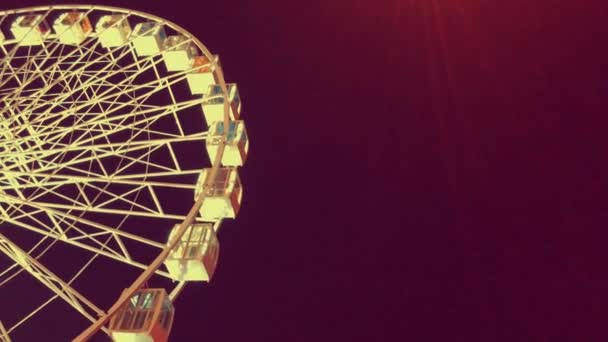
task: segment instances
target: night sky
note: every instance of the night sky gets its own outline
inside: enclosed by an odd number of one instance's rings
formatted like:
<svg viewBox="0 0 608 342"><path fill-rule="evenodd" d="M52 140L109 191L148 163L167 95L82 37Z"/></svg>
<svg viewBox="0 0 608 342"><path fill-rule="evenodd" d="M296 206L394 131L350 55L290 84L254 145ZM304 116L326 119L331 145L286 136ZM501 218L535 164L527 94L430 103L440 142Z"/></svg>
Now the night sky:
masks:
<svg viewBox="0 0 608 342"><path fill-rule="evenodd" d="M268 1L230 1L105 1L100 3L147 11L182 25L222 58L226 80L237 82L243 99L243 115L252 141L249 160L241 172L245 193L240 216L221 229L222 252L214 282L189 286L178 299L171 341L600 341L608 341L608 230L608 150L606 107L608 103L608 5L603 1L350 0ZM61 341L63 334L43 331L66 329L73 338L84 326L84 321L61 321L67 306L59 304L45 313L49 321L17 342L43 339ZM138 272L99 271L99 295L114 299L121 290L118 279L133 280ZM1 9L39 4L43 2L2 0Z"/></svg>

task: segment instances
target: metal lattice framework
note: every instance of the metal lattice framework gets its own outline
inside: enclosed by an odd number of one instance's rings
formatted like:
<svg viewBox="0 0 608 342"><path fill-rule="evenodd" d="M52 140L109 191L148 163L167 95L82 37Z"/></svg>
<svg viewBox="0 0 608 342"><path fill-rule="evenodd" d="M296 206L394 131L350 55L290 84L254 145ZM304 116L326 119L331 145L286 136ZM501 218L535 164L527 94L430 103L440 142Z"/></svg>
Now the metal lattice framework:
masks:
<svg viewBox="0 0 608 342"><path fill-rule="evenodd" d="M103 328L116 309L151 278L172 278L161 264L190 224L201 221L199 210L208 194L222 159L224 145L220 144L218 152L211 161L204 152L208 131L202 112L203 105L221 98L224 104L224 124L229 122L229 95L220 66L202 43L182 28L161 18L141 12L111 7L68 5L0 11L0 117L0 252L12 262L0 269L0 288L11 282L16 282L27 273L49 290L48 298L21 317L0 317L0 341L7 340L17 328L42 315L44 307L56 299L61 299L91 322L91 327L78 338L84 341ZM98 37L101 31L95 30L79 44L65 44L60 38L62 33L50 31L40 44L25 45L22 39L10 36L10 27L18 16L25 14L40 14L37 20L51 22L67 10L81 12L93 22L103 15L120 13L132 24L143 22L157 22L170 32L186 37L184 44L193 44L201 55L206 56L223 93L212 96L192 95L188 88L187 75L194 69L167 72L161 52L139 57L131 40L121 46L103 48ZM96 305L95 300L76 289L74 283L98 257L131 266L138 277L107 312ZM57 275L45 261L47 251L74 247L89 253L86 259L73 261L77 264L69 277ZM212 168L199 198L192 200L198 176L203 168ZM176 224L180 225L175 239L167 243L168 232ZM183 287L184 281L171 287L171 298L175 298ZM178 199L190 199L187 207L175 205ZM222 220L214 222L216 231ZM116 295L124 289L115 288Z"/></svg>

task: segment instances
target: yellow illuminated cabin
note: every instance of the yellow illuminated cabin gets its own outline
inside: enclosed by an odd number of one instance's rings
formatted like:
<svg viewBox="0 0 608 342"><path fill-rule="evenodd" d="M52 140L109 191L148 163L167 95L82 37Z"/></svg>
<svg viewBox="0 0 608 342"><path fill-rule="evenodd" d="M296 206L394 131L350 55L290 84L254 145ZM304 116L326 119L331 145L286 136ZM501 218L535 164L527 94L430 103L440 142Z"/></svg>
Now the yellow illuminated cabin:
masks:
<svg viewBox="0 0 608 342"><path fill-rule="evenodd" d="M50 28L47 22L43 18L43 14L21 15L11 25L11 31L15 38L20 41L20 45L26 46L41 45L50 32Z"/></svg>
<svg viewBox="0 0 608 342"><path fill-rule="evenodd" d="M0 43L2 43L5 39L5 37L2 31L0 31Z"/></svg>
<svg viewBox="0 0 608 342"><path fill-rule="evenodd" d="M215 181L211 185L200 209L200 217L206 221L216 221L223 218L235 218L240 208L242 200L242 188L236 168L227 168L219 168ZM197 186L195 192L195 201L203 189L203 185L212 169L208 168L203 170L198 179Z"/></svg>
<svg viewBox="0 0 608 342"><path fill-rule="evenodd" d="M167 342L170 333L174 315L174 308L164 289L140 289L112 316L109 327L110 332L114 342Z"/></svg>
<svg viewBox="0 0 608 342"><path fill-rule="evenodd" d="M191 68L192 66L194 57L198 55L198 51L195 44L185 36L179 35L173 35L164 40L163 45L163 58L167 71L183 71Z"/></svg>
<svg viewBox="0 0 608 342"><path fill-rule="evenodd" d="M65 44L78 45L83 42L92 31L92 26L88 18L84 13L78 12L67 12L60 15L55 21L53 25L54 30L61 42Z"/></svg>
<svg viewBox="0 0 608 342"><path fill-rule="evenodd" d="M163 46L163 43L166 38L166 34L164 28L161 24L153 22L146 22L144 23L140 23L136 25L132 33L133 37L133 45L138 56L149 56L154 55L160 52Z"/></svg>
<svg viewBox="0 0 608 342"><path fill-rule="evenodd" d="M225 166L242 166L246 160L249 148L249 142L244 121L230 121L226 139L226 146L223 154L221 163ZM224 121L217 121L211 125L206 142L206 147L210 160L214 160L219 146L222 142L221 138L224 133Z"/></svg>
<svg viewBox="0 0 608 342"><path fill-rule="evenodd" d="M219 243L212 223L201 223L192 225L188 227L177 246L173 249L164 263L174 280L183 281L205 281L209 282L213 276L219 256ZM175 234L180 225L175 225L169 237L168 243L174 238Z"/></svg>
<svg viewBox="0 0 608 342"><path fill-rule="evenodd" d="M191 93L197 95L204 94L208 91L209 87L216 84L217 80L214 72L217 67L220 67L219 56L214 54L213 58L216 65L212 64L206 56L196 56L193 60L192 66L193 70L186 75Z"/></svg>
<svg viewBox="0 0 608 342"><path fill-rule="evenodd" d="M99 41L104 48L118 47L126 44L131 33L131 26L130 26L126 15L122 14L114 14L110 15L106 15L101 17L97 23L95 28Z"/></svg>
<svg viewBox="0 0 608 342"><path fill-rule="evenodd" d="M222 90L220 85L213 85L208 88L207 93L203 96L206 100L204 104L202 105L205 118L208 125L217 121L223 121L224 117L224 100ZM239 120L241 109L241 102L237 86L236 84L226 84L228 92L228 98L230 102L229 115L231 120Z"/></svg>

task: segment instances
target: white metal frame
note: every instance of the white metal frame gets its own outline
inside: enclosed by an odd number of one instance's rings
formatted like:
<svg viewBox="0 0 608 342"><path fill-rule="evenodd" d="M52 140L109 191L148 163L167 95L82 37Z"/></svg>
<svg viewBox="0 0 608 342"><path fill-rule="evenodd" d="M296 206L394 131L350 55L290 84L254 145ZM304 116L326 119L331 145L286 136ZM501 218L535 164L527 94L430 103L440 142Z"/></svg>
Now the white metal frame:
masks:
<svg viewBox="0 0 608 342"><path fill-rule="evenodd" d="M198 221L199 208L210 191L222 158L225 145L221 143L211 165L211 173L199 196L186 214L168 211L158 193L163 189L180 189L193 192L196 184L184 180L200 173L200 168L189 169L182 166L182 157L175 152L181 142L201 142L203 156L206 131L187 133L179 116L188 111L199 111L209 97L191 96L189 100L178 99L173 89L175 85L186 82L186 75L190 70L166 73L161 72L162 53L138 58L131 44L103 50L94 31L81 45L65 45L59 41L57 33L50 33L40 47L20 46L18 41L7 36L0 46L0 103L0 220L40 236L40 241L24 249L0 233L0 251L14 261L12 266L0 272L0 287L23 272L27 272L55 294L7 330L0 324L0 341L8 340L11 332L32 317L55 298L61 298L93 323L73 341L86 341L105 326L116 310L154 275L171 277L159 267L181 238L188 226ZM108 310L104 311L70 285L98 255L141 269L141 273ZM0 12L0 25L20 14L31 13L41 14L43 19L62 11L76 10L89 14L124 14L129 18L138 18L157 22L187 38L184 43L192 43L214 64L216 60L211 53L198 39L176 24L147 13L108 6L62 5L25 8ZM63 280L42 264L41 257L58 242L91 251L91 259L68 281ZM167 232L174 226L168 222L179 222L179 228L168 244L125 230L124 225L130 217L142 217L167 222ZM147 246L159 254L151 263L139 261L127 247L131 243ZM228 94L221 67L213 64L216 78L222 89L224 101L224 128L230 120ZM118 224L107 224L87 217L92 214L123 218ZM180 282L173 289L169 297L175 300L186 283ZM176 124L173 130L159 128L159 123L169 119ZM160 94L170 98L170 102L160 104L149 102ZM168 156L166 165L154 159L160 152ZM143 74L155 76L142 80Z"/></svg>

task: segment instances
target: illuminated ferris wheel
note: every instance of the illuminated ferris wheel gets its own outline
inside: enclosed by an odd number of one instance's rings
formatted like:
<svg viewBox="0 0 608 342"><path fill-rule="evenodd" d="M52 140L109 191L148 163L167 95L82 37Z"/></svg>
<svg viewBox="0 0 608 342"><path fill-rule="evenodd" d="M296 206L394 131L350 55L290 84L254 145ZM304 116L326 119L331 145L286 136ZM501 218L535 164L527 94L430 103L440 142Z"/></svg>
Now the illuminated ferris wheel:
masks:
<svg viewBox="0 0 608 342"><path fill-rule="evenodd" d="M46 306L57 300L76 311L90 327L84 331L70 331L70 326L61 327L69 338L84 342L103 331L115 341L167 341L172 327L174 309L173 302L188 281L211 281L220 252L217 233L223 219L236 217L241 205L242 188L237 169L246 161L249 144L244 122L240 119L241 103L236 84L226 84L219 61L198 39L177 25L161 18L137 11L103 6L65 5L0 11L0 251L5 263L0 264L0 293L9 286L33 279L46 293L45 298L29 307L0 311L0 341L10 341L12 335L35 320L44 320ZM116 299L110 308L102 308L97 304L94 292L79 284L79 279L95 269L99 260L133 271L127 284L119 288L108 288ZM61 261L61 271L55 270L49 254L57 251L68 256ZM151 287L155 280L164 286Z"/></svg>

